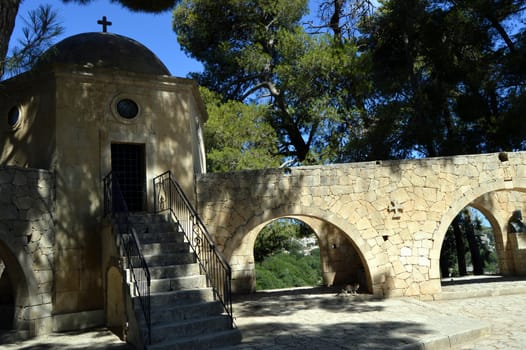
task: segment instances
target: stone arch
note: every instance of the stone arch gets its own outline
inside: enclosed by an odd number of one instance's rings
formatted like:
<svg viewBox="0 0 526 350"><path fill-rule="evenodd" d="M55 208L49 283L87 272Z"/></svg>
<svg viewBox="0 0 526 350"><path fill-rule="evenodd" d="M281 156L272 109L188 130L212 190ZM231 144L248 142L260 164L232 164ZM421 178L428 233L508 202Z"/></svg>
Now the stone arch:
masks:
<svg viewBox="0 0 526 350"><path fill-rule="evenodd" d="M2 204L0 218L0 256L4 262L10 276L15 294L14 328L18 331L22 331L21 335L34 336L51 332L53 328L53 290L55 286L54 261L54 240L55 235L53 219L53 179L52 174L45 170L11 167L0 168L0 186L5 197Z"/></svg>
<svg viewBox="0 0 526 350"><path fill-rule="evenodd" d="M507 218L505 223L501 221L505 218L498 219L490 209L482 205L477 204L476 200L487 194L503 191L509 191L526 192L526 180L521 178L512 181L496 181L484 183L479 186L464 193L456 193L457 195L450 199L449 209L442 217L439 225L434 235L434 245L430 255L431 260L430 275L431 279L440 279L440 269L439 264L441 247L449 226L457 214L464 208L471 205L482 212L489 220L496 236L495 238L502 241L504 236L503 228L507 222Z"/></svg>
<svg viewBox="0 0 526 350"><path fill-rule="evenodd" d="M19 332L30 331L29 326L28 317L30 302L30 295L36 295L34 288L30 288L36 284L34 283L27 283L33 276L24 271L23 264L20 263L14 253L12 248L0 238L0 258L4 263L4 272L9 278L8 284L11 289L13 297L12 304L12 318L11 329L15 330Z"/></svg>
<svg viewBox="0 0 526 350"><path fill-rule="evenodd" d="M240 226L224 244L224 254L231 264L233 272L233 290L238 293L253 292L255 288L253 248L257 235L265 225L274 220L287 217L299 219L309 225L315 232L327 225L326 227L333 227L339 231L350 241L360 258L363 265L367 290L375 294L383 293L380 285L375 284L375 280L379 280L382 276L376 259L387 260L387 256L381 257L387 253L385 251L373 256L370 245L362 237L353 224L333 213L327 219L325 211L313 207L296 209L289 208L281 207L277 209L269 209L260 215L250 218L244 225ZM318 230L314 226L319 226ZM320 237L318 232L316 236Z"/></svg>

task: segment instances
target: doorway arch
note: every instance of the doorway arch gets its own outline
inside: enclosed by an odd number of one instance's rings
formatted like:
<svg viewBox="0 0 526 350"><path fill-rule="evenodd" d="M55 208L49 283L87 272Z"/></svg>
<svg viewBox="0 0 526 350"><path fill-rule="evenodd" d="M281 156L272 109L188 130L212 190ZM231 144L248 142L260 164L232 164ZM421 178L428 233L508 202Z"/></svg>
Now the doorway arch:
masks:
<svg viewBox="0 0 526 350"><path fill-rule="evenodd" d="M16 257L6 243L0 239L0 258L4 266L2 275L0 278L1 288L6 287L7 291L3 290L3 293L0 293L0 301L2 308L6 313L0 316L0 330L15 330L18 332L29 331L28 314L27 309L29 302L29 290L26 276L21 266Z"/></svg>
<svg viewBox="0 0 526 350"><path fill-rule="evenodd" d="M524 274L514 260L520 259L521 251L518 251L513 245L513 234L509 232L509 221L512 214L515 210L520 210L524 211L526 203L526 191L523 183L517 183L516 186L501 186L503 185L495 181L491 186L487 185L474 189L467 194L463 194L458 198L453 199L448 210L442 218L440 226L436 232L435 241L435 245L431 253L431 276L440 277L439 259L441 248L447 232L448 227L458 213L466 207L470 206L478 210L486 217L492 228L496 247L500 274L505 275L522 275Z"/></svg>

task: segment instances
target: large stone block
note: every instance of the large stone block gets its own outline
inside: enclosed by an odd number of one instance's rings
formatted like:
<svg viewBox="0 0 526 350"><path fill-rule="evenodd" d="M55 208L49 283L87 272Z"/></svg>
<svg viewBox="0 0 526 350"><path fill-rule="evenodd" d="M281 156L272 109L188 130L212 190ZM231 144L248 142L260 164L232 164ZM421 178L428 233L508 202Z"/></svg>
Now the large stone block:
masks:
<svg viewBox="0 0 526 350"><path fill-rule="evenodd" d="M441 289L440 279L433 279L431 280L425 281L420 283L420 293L424 295L427 295L439 293Z"/></svg>
<svg viewBox="0 0 526 350"><path fill-rule="evenodd" d="M6 204L0 204L0 221L3 220L15 220L19 219L19 214L15 206Z"/></svg>
<svg viewBox="0 0 526 350"><path fill-rule="evenodd" d="M13 181L12 179L12 184L16 186L23 186L27 185L28 181L27 180L27 173L21 172L22 171L17 171L14 176Z"/></svg>

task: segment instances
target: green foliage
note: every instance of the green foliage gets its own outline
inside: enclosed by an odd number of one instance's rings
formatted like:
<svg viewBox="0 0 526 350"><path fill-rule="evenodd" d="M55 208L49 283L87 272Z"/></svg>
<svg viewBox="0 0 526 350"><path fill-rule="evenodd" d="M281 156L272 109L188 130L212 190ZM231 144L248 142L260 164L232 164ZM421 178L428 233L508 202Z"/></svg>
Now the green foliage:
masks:
<svg viewBox="0 0 526 350"><path fill-rule="evenodd" d="M112 3L116 3L132 11L143 12L158 13L172 9L179 0L152 0L148 1L140 0L111 0ZM89 4L95 0L61 0L65 3L73 2L81 4Z"/></svg>
<svg viewBox="0 0 526 350"><path fill-rule="evenodd" d="M10 75L15 75L28 70L36 63L38 59L47 48L52 45L53 40L63 32L63 28L58 20L56 12L53 11L50 5L40 5L38 8L29 12L27 18L23 18L24 23L23 32L24 38L19 40L17 45L12 49L12 51L5 61L5 71ZM1 58L0 62L4 63Z"/></svg>
<svg viewBox="0 0 526 350"><path fill-rule="evenodd" d="M194 75L202 85L221 94L225 101L235 100L250 104L266 105L268 113L266 119L276 132L278 153L282 157L289 157L305 163L321 162L338 158L338 151L348 140L346 133L350 132L354 112L362 110L352 103L349 110L349 101L355 101L354 93L365 85L363 75L355 76L355 59L360 60L354 43L344 47L334 45L334 40L328 35L309 35L301 25L301 19L307 12L307 0L254 1L249 4L239 0L185 0L174 11L174 27L181 47L193 57L202 62L205 68L203 73Z"/></svg>
<svg viewBox="0 0 526 350"><path fill-rule="evenodd" d="M321 273L319 249L311 251L311 255L306 256L284 252L279 253L269 257L260 263L256 263L256 290L285 288L307 286L316 286L321 284Z"/></svg>
<svg viewBox="0 0 526 350"><path fill-rule="evenodd" d="M232 100L222 103L216 94L205 88L200 88L206 106L209 117L204 129L208 172L222 172L246 169L259 169L279 166L280 158L276 156L277 152L277 139L273 128L266 122L267 110L266 106L248 105Z"/></svg>
<svg viewBox="0 0 526 350"><path fill-rule="evenodd" d="M431 156L523 149L526 123L523 118L519 121L512 122L510 112L519 106L516 97L525 95L524 82L525 69L508 74L507 61L517 57L516 46L519 37L513 41L506 31L504 22L524 16L524 8L519 6L519 1L458 1L392 0L383 2L379 10L363 29L365 36L363 41L372 60L372 74L378 98L372 107L377 122L368 132L374 145L377 136L387 141L371 151L384 157ZM526 28L523 24L518 31L524 33ZM513 125L518 129L511 131L509 125ZM382 132L387 128L388 135Z"/></svg>
<svg viewBox="0 0 526 350"><path fill-rule="evenodd" d="M300 221L288 219L280 219L272 222L265 226L258 235L254 247L254 256L256 262L262 262L265 258L279 253L286 252L296 255L301 255L300 251L301 247L297 241L297 238L302 238L312 236L314 235L313 231L305 224Z"/></svg>
<svg viewBox="0 0 526 350"><path fill-rule="evenodd" d="M277 154L306 164L446 155L522 149L526 148L526 119L521 117L526 111L526 43L525 8L520 0L449 1L445 0L383 0L374 8L370 1L320 1L320 14L312 14L307 21L301 19L308 11L304 0L254 0L249 3L239 0L184 0L175 8L174 28L183 49L204 64L204 73L195 75L201 84L220 94L223 101L236 100L248 105L267 105L265 120L276 132Z"/></svg>
<svg viewBox="0 0 526 350"><path fill-rule="evenodd" d="M314 237L314 233L307 225L300 221L291 219L281 219L273 221L269 224L259 233L254 246L254 253L256 264L256 287L258 290L263 289L273 289L304 286L312 286L319 285L321 281L320 253L318 248L311 249L309 253L305 255L304 250L304 246L300 243L299 238Z"/></svg>
<svg viewBox="0 0 526 350"><path fill-rule="evenodd" d="M173 8L178 1L179 0L156 0L152 1L130 0L110 0L114 3L117 3L133 11L142 12L160 13L161 12L167 11Z"/></svg>

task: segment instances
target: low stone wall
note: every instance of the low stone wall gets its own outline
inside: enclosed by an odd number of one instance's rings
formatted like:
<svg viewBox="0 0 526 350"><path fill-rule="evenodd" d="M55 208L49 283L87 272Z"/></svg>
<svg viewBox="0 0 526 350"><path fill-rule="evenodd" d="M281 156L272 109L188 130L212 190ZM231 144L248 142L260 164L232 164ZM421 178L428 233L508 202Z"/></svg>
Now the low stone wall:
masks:
<svg viewBox="0 0 526 350"><path fill-rule="evenodd" d="M15 167L0 167L0 258L5 262L5 269L11 278L13 291L15 296L15 314L14 327L20 330L28 330L30 336L48 333L52 331L52 293L54 281L54 275L53 271L54 261L55 228L54 223L54 198L55 194L54 177L50 171Z"/></svg>

